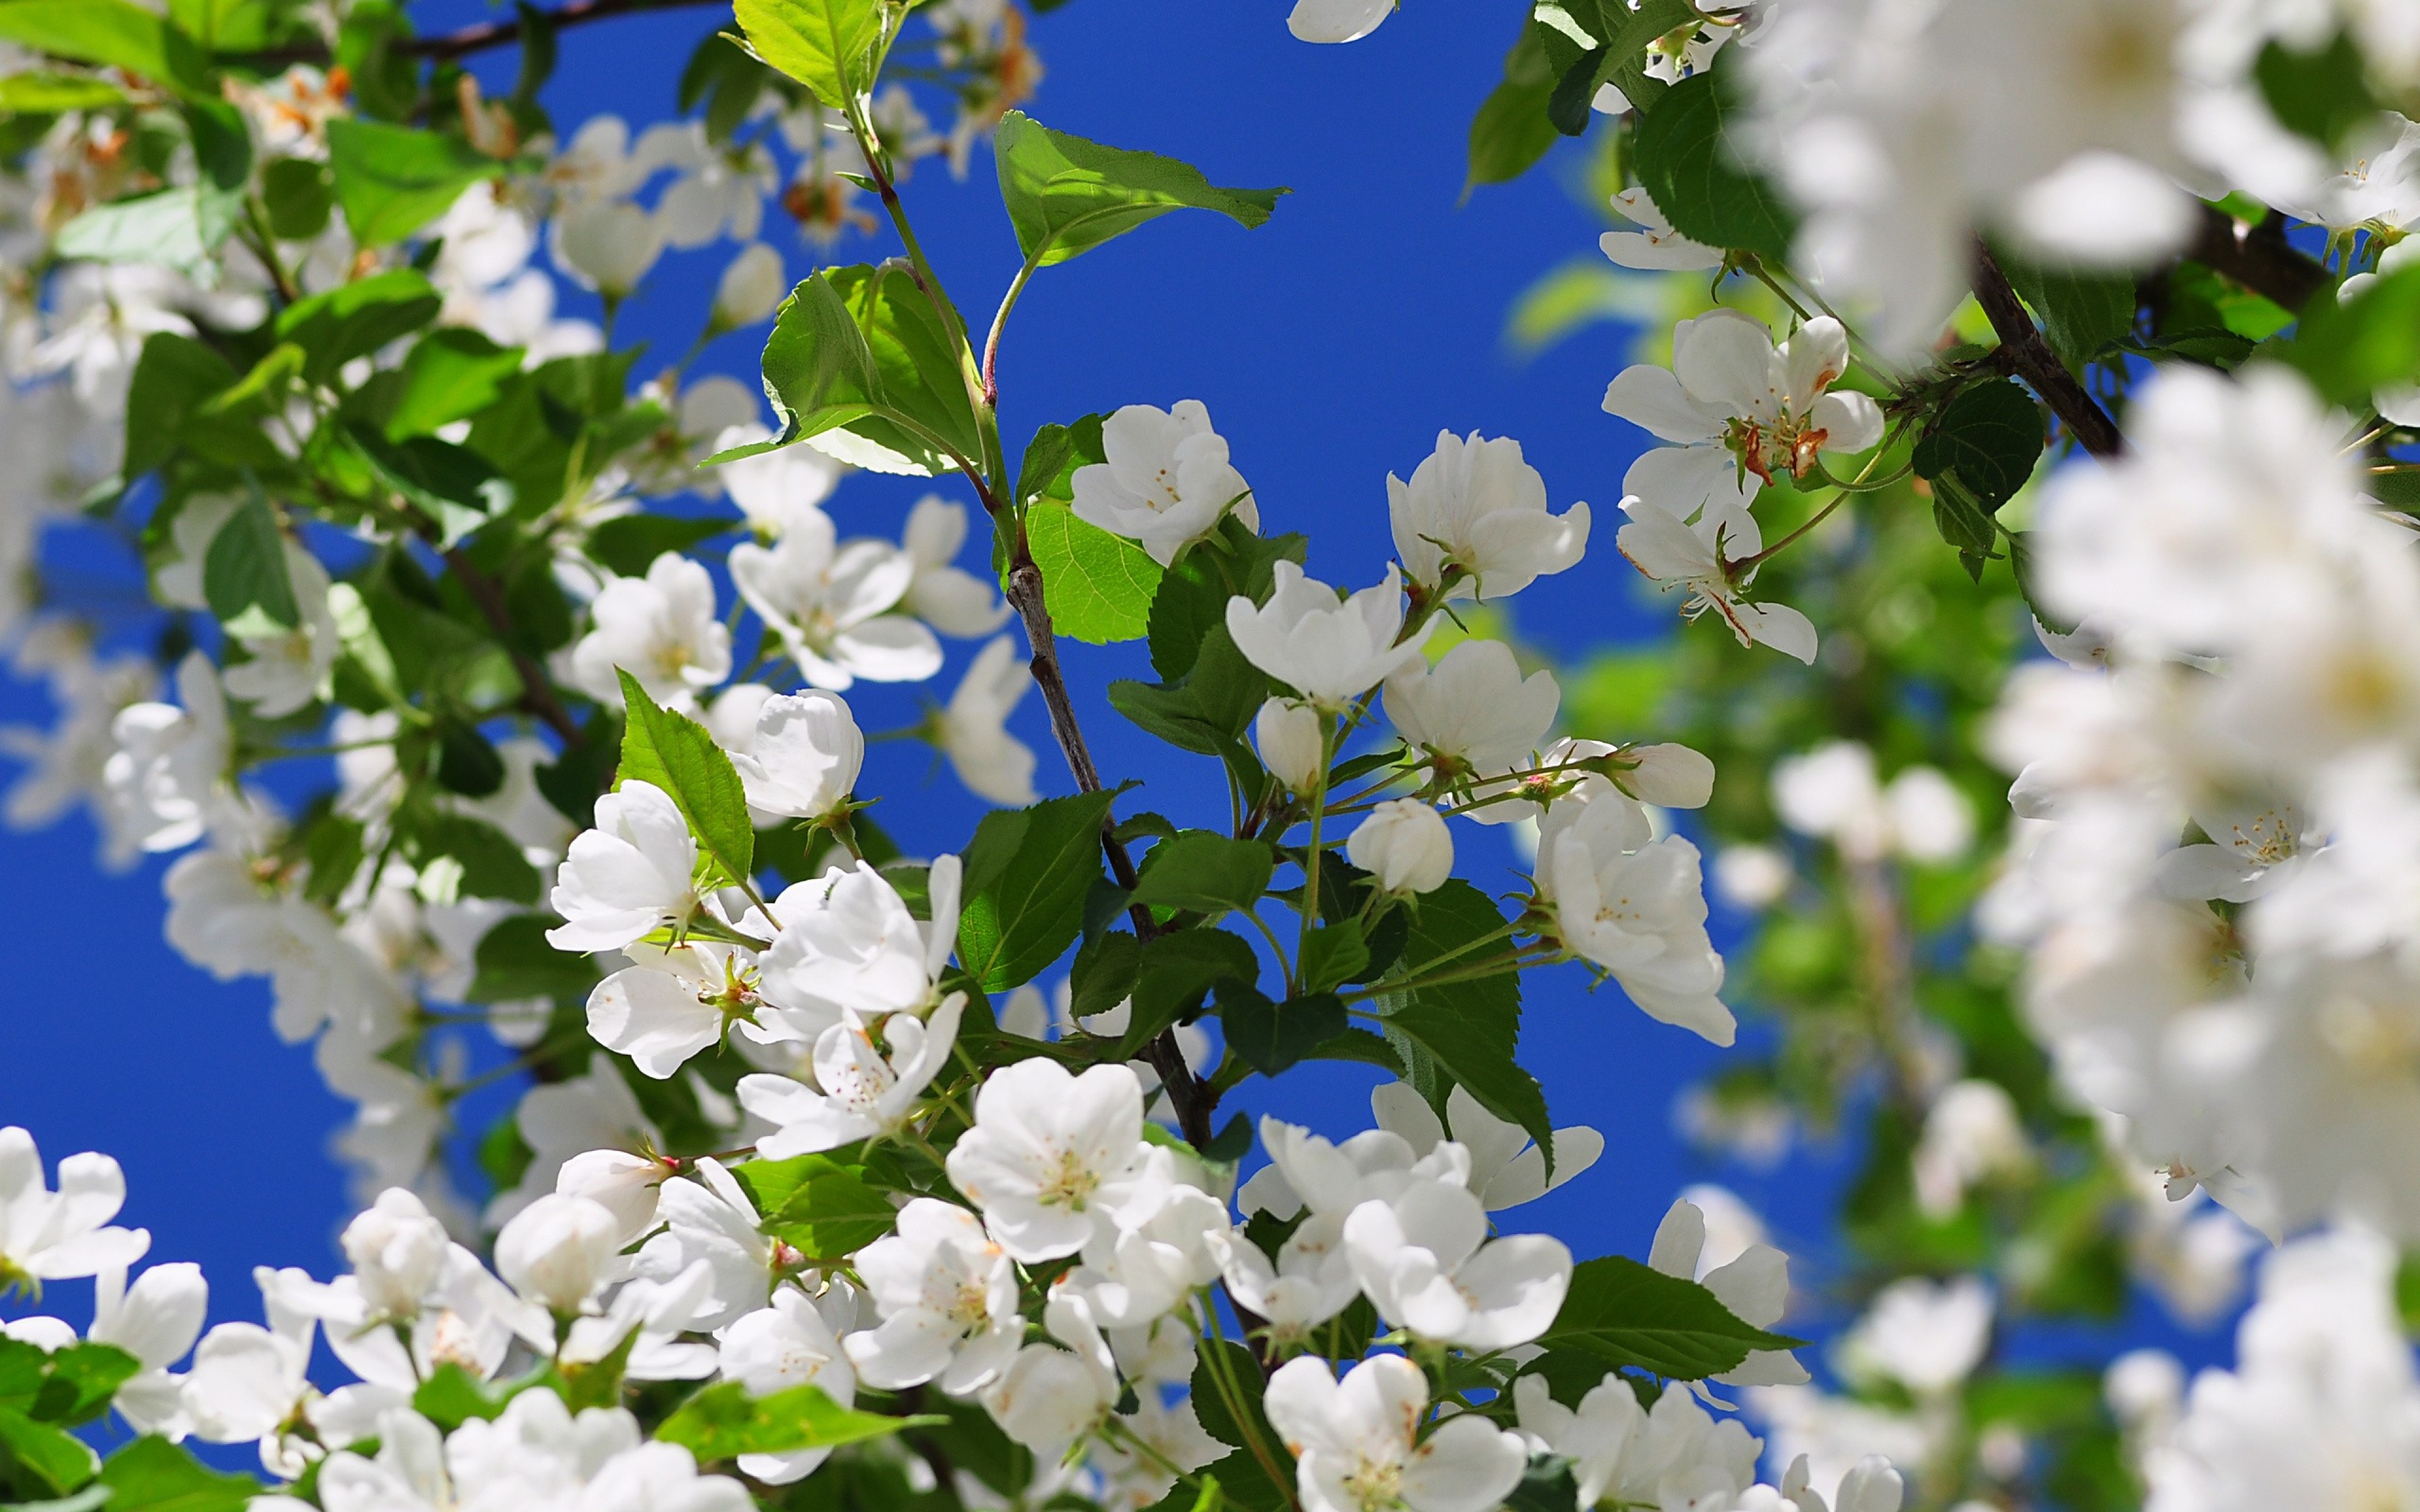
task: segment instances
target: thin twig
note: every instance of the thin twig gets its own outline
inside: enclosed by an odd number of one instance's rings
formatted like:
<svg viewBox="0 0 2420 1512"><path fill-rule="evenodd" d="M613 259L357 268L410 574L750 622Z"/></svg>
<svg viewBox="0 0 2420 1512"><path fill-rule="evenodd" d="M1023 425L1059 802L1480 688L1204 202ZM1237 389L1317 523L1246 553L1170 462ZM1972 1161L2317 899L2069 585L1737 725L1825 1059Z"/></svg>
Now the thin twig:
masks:
<svg viewBox="0 0 2420 1512"><path fill-rule="evenodd" d="M2016 372L2040 394L2084 449L2097 457L2116 456L2124 449L2117 424L2046 343L1987 246L1978 239L1974 250L1974 290Z"/></svg>
<svg viewBox="0 0 2420 1512"><path fill-rule="evenodd" d="M498 583L472 563L458 548L447 548L441 555L504 644L523 684L523 706L555 732L568 748L585 745L584 733L557 696L543 668L514 643L515 628L510 609Z"/></svg>
<svg viewBox="0 0 2420 1512"><path fill-rule="evenodd" d="M447 61L518 42L521 34L521 23L517 20L481 23L437 36L399 39L392 51L404 55ZM556 31L613 17L716 4L721 0L572 0L553 10L540 12L541 19ZM251 60L263 63L305 63L325 61L331 54L323 41L249 54Z"/></svg>
<svg viewBox="0 0 2420 1512"><path fill-rule="evenodd" d="M2183 255L2208 267L2298 315L2315 295L2331 285L2333 279L2325 267L2294 249L2285 238L2283 219L2273 214L2246 229L2226 211L2204 205L2192 240Z"/></svg>

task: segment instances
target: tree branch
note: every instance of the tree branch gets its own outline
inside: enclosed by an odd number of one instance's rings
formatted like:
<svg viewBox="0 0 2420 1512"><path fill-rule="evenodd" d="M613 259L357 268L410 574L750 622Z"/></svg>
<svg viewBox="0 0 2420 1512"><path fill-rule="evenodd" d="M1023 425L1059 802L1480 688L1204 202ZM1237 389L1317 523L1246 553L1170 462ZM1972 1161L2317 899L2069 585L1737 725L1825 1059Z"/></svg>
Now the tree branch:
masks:
<svg viewBox="0 0 2420 1512"><path fill-rule="evenodd" d="M2114 457L2123 450L2122 439L2114 422L2046 343L1987 246L1978 239L1974 250L1974 291L1999 339L2014 372L2037 392L2084 449L2097 457Z"/></svg>
<svg viewBox="0 0 2420 1512"><path fill-rule="evenodd" d="M2224 210L2202 205L2194 239L2182 255L2215 270L2297 315L2315 296L2334 283L2326 267L2295 250L2285 238L2285 220L2273 213L2247 229Z"/></svg>
<svg viewBox="0 0 2420 1512"><path fill-rule="evenodd" d="M436 36L398 40L392 50L404 55L447 61L518 42L521 30L519 20L485 22ZM571 0L552 10L540 12L541 18L556 31L618 16L717 4L721 0ZM266 51L251 55L256 61L278 63L323 62L331 55L325 43L314 43Z"/></svg>
<svg viewBox="0 0 2420 1512"><path fill-rule="evenodd" d="M495 632L506 650L523 684L523 706L553 730L569 749L585 744L583 733L555 693L544 669L514 644L515 628L509 607L499 585L473 563L458 548L446 548L441 555Z"/></svg>

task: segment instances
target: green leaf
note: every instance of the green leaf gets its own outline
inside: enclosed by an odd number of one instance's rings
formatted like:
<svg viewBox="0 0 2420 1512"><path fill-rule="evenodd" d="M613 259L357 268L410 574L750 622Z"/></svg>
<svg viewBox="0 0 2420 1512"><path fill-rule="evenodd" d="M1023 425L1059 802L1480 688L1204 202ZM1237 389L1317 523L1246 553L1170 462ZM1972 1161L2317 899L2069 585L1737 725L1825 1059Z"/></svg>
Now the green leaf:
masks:
<svg viewBox="0 0 2420 1512"><path fill-rule="evenodd" d="M1199 1009L1213 988L1249 987L1256 981L1261 964L1250 945L1238 935L1218 930L1197 927L1159 935L1142 945L1139 970L1130 993L1132 1004L1128 1026L1120 1045L1120 1056L1130 1059L1163 1030Z"/></svg>
<svg viewBox="0 0 2420 1512"><path fill-rule="evenodd" d="M675 106L685 115L703 101L706 104L706 124L709 142L725 143L752 108L772 77L772 70L725 34L711 33L700 40L679 80Z"/></svg>
<svg viewBox="0 0 2420 1512"><path fill-rule="evenodd" d="M1469 127L1466 193L1479 185L1512 181L1540 161L1559 135L1547 112L1559 72L1548 54L1538 25L1525 23L1519 39L1507 54L1503 75L1476 114Z"/></svg>
<svg viewBox="0 0 2420 1512"><path fill-rule="evenodd" d="M308 159L282 158L266 164L262 172L262 194L271 231L282 240L313 240L326 229L334 205L333 183L325 165Z"/></svg>
<svg viewBox="0 0 2420 1512"><path fill-rule="evenodd" d="M1063 262L1175 208L1195 208L1222 213L1249 229L1265 222L1285 189L1242 190L1216 187L1191 164L1146 152L1110 147L1045 127L1013 109L998 124L994 147L1002 197L1028 265L1044 268Z"/></svg>
<svg viewBox="0 0 2420 1512"><path fill-rule="evenodd" d="M1198 1494L1189 1487L1177 1486L1163 1507L1172 1504L1179 1512L1221 1512L1230 1507L1245 1512L1274 1512L1295 1505L1291 1475L1283 1482L1273 1480L1262 1456L1274 1450L1283 1466L1282 1441L1268 1425L1263 1407L1265 1374L1246 1347L1225 1339L1208 1339L1198 1345L1196 1366L1190 1382L1195 1412L1204 1430L1219 1443L1238 1447L1199 1473L1205 1489ZM1240 1395L1245 1422L1240 1425L1230 1404L1229 1380ZM1241 1446L1248 1443L1247 1427L1262 1447L1261 1454ZM1205 1488L1215 1481L1215 1495Z"/></svg>
<svg viewBox="0 0 2420 1512"><path fill-rule="evenodd" d="M568 1001L584 999L599 976L587 954L559 950L545 939L546 930L557 921L542 916L520 915L498 920L480 940L474 953L475 976L465 1000L481 1004L535 998Z"/></svg>
<svg viewBox="0 0 2420 1512"><path fill-rule="evenodd" d="M60 229L53 247L60 257L111 263L160 263L174 267L203 282L210 282L211 260L235 225L240 211L241 196L207 185L191 185L97 206L83 212Z"/></svg>
<svg viewBox="0 0 2420 1512"><path fill-rule="evenodd" d="M376 352L399 338L427 326L441 312L442 298L423 273L409 268L377 274L298 301L279 314L272 330L278 340L293 342L307 353L306 374L314 382L330 383L346 363Z"/></svg>
<svg viewBox="0 0 2420 1512"><path fill-rule="evenodd" d="M1999 262L2013 287L2042 320L2045 339L2064 363L2078 368L2096 358L2106 347L2133 333L2137 304L2135 284L2128 278L2038 265L2001 255Z"/></svg>
<svg viewBox="0 0 2420 1512"><path fill-rule="evenodd" d="M1567 1298L1552 1327L1538 1342L1545 1348L1583 1350L1613 1366L1634 1365L1674 1380L1700 1380L1736 1368L1752 1350L1792 1349L1805 1341L1766 1332L1737 1319L1703 1285L1663 1273L1628 1257L1615 1256L1584 1261L1575 1268Z"/></svg>
<svg viewBox="0 0 2420 1512"><path fill-rule="evenodd" d="M208 89L204 60L191 39L163 18L128 0L10 0L0 6L0 38L55 56L95 65L115 67L189 94Z"/></svg>
<svg viewBox="0 0 2420 1512"><path fill-rule="evenodd" d="M1086 940L1071 966L1069 1014L1078 1021L1112 1011L1133 994L1141 964L1143 945L1134 933L1106 929Z"/></svg>
<svg viewBox="0 0 2420 1512"><path fill-rule="evenodd" d="M655 559L665 552L686 553L701 542L732 532L736 522L726 517L695 517L637 513L606 520L591 532L585 549L591 561L622 577L644 577Z"/></svg>
<svg viewBox="0 0 2420 1512"><path fill-rule="evenodd" d="M70 1428L81 1427L103 1414L119 1386L142 1369L141 1362L123 1350L105 1343L85 1342L63 1347L48 1356L48 1372L29 1413L34 1419Z"/></svg>
<svg viewBox="0 0 2420 1512"><path fill-rule="evenodd" d="M99 1464L91 1449L59 1427L34 1420L14 1409L0 1408L0 1484L11 1487L17 1498L27 1500L68 1495L91 1480Z"/></svg>
<svg viewBox="0 0 2420 1512"><path fill-rule="evenodd" d="M1156 686L1125 679L1111 684L1108 691L1111 705L1139 726L1179 748L1203 754L1225 756L1236 744L1268 695L1268 678L1243 656L1221 622L1204 634L1195 664L1179 684Z"/></svg>
<svg viewBox="0 0 2420 1512"><path fill-rule="evenodd" d="M256 492L243 501L212 538L204 562L204 594L212 612L225 624L232 624L253 611L275 625L291 628L299 625L301 617L285 553L286 543L272 507Z"/></svg>
<svg viewBox="0 0 2420 1512"><path fill-rule="evenodd" d="M1493 1114L1526 1130L1545 1155L1549 1174L1553 1169L1552 1125L1542 1089L1516 1060L1521 1009L1517 974L1507 973L1391 995L1373 1003L1385 1015L1385 1036L1408 1066L1422 1056ZM1476 964L1505 945L1463 947L1503 929L1504 919L1492 899L1458 877L1419 899L1399 967L1404 976L1417 976L1426 963L1452 954L1450 964Z"/></svg>
<svg viewBox="0 0 2420 1512"><path fill-rule="evenodd" d="M490 823L463 814L435 810L412 819L402 840L410 860L421 871L424 892L429 887L431 869L442 858L460 868L455 896L493 898L533 906L538 902L542 878L516 843Z"/></svg>
<svg viewBox="0 0 2420 1512"><path fill-rule="evenodd" d="M946 1423L946 1418L931 1415L891 1417L844 1408L814 1384L796 1385L760 1398L752 1398L741 1382L727 1381L703 1389L687 1400L657 1427L656 1440L687 1447L701 1462L727 1460L744 1454L779 1453L806 1448L831 1447L884 1437L908 1427Z"/></svg>
<svg viewBox="0 0 2420 1512"><path fill-rule="evenodd" d="M126 101L123 92L109 83L94 77L32 71L0 78L0 110L14 114L38 115L62 114L72 111L109 110Z"/></svg>
<svg viewBox="0 0 2420 1512"><path fill-rule="evenodd" d="M2254 80L2279 124L2334 152L2345 147L2353 133L2379 119L2381 105L2368 88L2363 54L2349 31L2339 31L2322 47L2307 52L2290 47L2281 40L2271 40L2261 49L2253 68Z"/></svg>
<svg viewBox="0 0 2420 1512"><path fill-rule="evenodd" d="M752 876L754 836L742 784L728 756L700 723L657 706L631 673L617 669L626 706L626 724L615 786L635 779L653 784L671 797L688 821L702 851L729 881L739 884Z"/></svg>
<svg viewBox="0 0 2420 1512"><path fill-rule="evenodd" d="M193 338L172 332L157 332L146 339L129 390L124 476L131 481L154 470L174 455L185 420L214 395L235 385L239 376L219 353Z"/></svg>
<svg viewBox="0 0 2420 1512"><path fill-rule="evenodd" d="M1705 23L1689 0L1639 0L1635 8L1625 0L1602 0L1596 29L1608 39L1594 83L1614 85L1637 110L1650 110L1660 101L1669 85L1646 72L1647 47L1686 27L1696 33Z"/></svg>
<svg viewBox="0 0 2420 1512"><path fill-rule="evenodd" d="M791 1245L814 1264L834 1263L893 1231L897 1212L883 1192L863 1180L863 1167L845 1165L826 1155L813 1154L777 1162L752 1161L732 1169L756 1204L767 1233Z"/></svg>
<svg viewBox="0 0 2420 1512"><path fill-rule="evenodd" d="M1153 598L1163 571L1136 542L1108 532L1076 517L1066 503L1046 497L1026 512L1027 545L1043 578L1046 604L1058 632L1092 645L1139 640L1146 633Z"/></svg>
<svg viewBox="0 0 2420 1512"><path fill-rule="evenodd" d="M1301 942L1299 970L1305 989L1315 992L1330 991L1348 982L1361 980L1370 964L1369 948L1357 923L1349 921L1320 926L1309 932Z"/></svg>
<svg viewBox="0 0 2420 1512"><path fill-rule="evenodd" d="M776 439L720 454L710 461L728 461L817 437L817 448L853 465L892 473L934 475L955 469L955 455L977 458L983 446L954 346L931 301L904 268L852 267L818 272L798 286L778 312L762 358L764 383L783 425Z"/></svg>
<svg viewBox="0 0 2420 1512"><path fill-rule="evenodd" d="M449 327L432 331L414 346L400 369L401 384L382 429L391 441L432 434L441 427L481 412L501 398L504 382L520 372L524 352L519 347L501 347L475 330Z"/></svg>
<svg viewBox="0 0 2420 1512"><path fill-rule="evenodd" d="M499 1416L508 1403L504 1396L492 1393L488 1385L453 1361L444 1361L413 1391L411 1409L448 1433L472 1419L492 1420Z"/></svg>
<svg viewBox="0 0 2420 1512"><path fill-rule="evenodd" d="M2350 409L2367 411L2377 387L2420 377L2420 269L2407 268L2386 275L2340 304L2331 291L2322 290L2304 311L2292 341L2284 345L2279 353L2311 380L2326 400Z"/></svg>
<svg viewBox="0 0 2420 1512"><path fill-rule="evenodd" d="M356 242L370 248L404 240L443 214L472 183L503 174L506 165L479 152L465 141L435 132L358 119L339 118L328 123L329 162L335 196Z"/></svg>
<svg viewBox="0 0 2420 1512"><path fill-rule="evenodd" d="M111 1489L110 1512L240 1512L251 1498L266 1489L250 1476L221 1473L201 1464L190 1452L154 1435L139 1439L111 1456L101 1471L101 1482Z"/></svg>
<svg viewBox="0 0 2420 1512"><path fill-rule="evenodd" d="M2048 440L2040 408L2030 394L2013 379L2001 379L1970 386L1958 393L1914 449L1913 463L1917 474L1931 481L1952 471L1987 511L1995 511L2025 485L2041 455Z"/></svg>
<svg viewBox="0 0 2420 1512"><path fill-rule="evenodd" d="M828 109L844 110L871 90L880 64L880 52L886 41L883 9L877 0L736 0L735 15L757 58L806 86Z"/></svg>
<svg viewBox="0 0 2420 1512"><path fill-rule="evenodd" d="M374 427L355 421L346 425L345 435L380 482L400 494L437 522L440 548L448 548L512 507L513 488L481 455L469 449L430 436L412 436L399 442L390 442Z"/></svg>
<svg viewBox="0 0 2420 1512"><path fill-rule="evenodd" d="M1189 551L1167 571L1152 599L1149 630L1152 665L1163 680L1171 683L1188 675L1213 634L1223 632L1227 603L1238 594L1264 604L1274 588L1273 564L1283 559L1302 565L1307 554L1307 538L1297 533L1263 538L1232 517L1221 522L1217 538L1202 548Z"/></svg>
<svg viewBox="0 0 2420 1512"><path fill-rule="evenodd" d="M985 993L1001 993L1025 982L1052 963L1072 944L1082 927L1085 901L1102 872L1101 835L1114 795L1102 792L1045 800L1024 810L994 811L982 818L965 853L959 937L959 961Z"/></svg>
<svg viewBox="0 0 2420 1512"><path fill-rule="evenodd" d="M1274 857L1265 841L1234 840L1209 830L1193 830L1155 845L1144 860L1137 887L1130 898L1132 903L1194 911L1215 916L1230 910L1249 910L1259 902L1274 872Z"/></svg>
<svg viewBox="0 0 2420 1512"><path fill-rule="evenodd" d="M1313 1057L1322 1045L1345 1034L1351 1025L1343 1003L1334 993L1319 992L1274 1002L1252 987L1222 982L1218 989L1218 1009L1227 1043L1243 1060L1264 1075L1274 1076L1302 1061Z"/></svg>
<svg viewBox="0 0 2420 1512"><path fill-rule="evenodd" d="M1683 235L1711 246L1781 257L1788 255L1795 227L1778 193L1743 167L1730 132L1739 108L1726 97L1722 68L1675 83L1638 120L1634 149L1638 175L1655 204Z"/></svg>

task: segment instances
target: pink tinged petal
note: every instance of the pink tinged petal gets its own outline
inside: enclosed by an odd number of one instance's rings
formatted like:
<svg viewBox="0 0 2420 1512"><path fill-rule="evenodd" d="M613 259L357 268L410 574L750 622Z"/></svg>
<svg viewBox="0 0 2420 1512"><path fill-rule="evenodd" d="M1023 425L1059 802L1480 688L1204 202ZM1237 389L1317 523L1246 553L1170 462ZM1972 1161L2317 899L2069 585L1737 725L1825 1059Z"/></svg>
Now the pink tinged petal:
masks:
<svg viewBox="0 0 2420 1512"><path fill-rule="evenodd" d="M1850 348L1846 330L1836 318L1826 316L1807 322L1787 341L1784 372L1787 400L1792 412L1805 417L1820 395L1847 371Z"/></svg>
<svg viewBox="0 0 2420 1512"><path fill-rule="evenodd" d="M1415 1450L1404 1467L1402 1484L1403 1500L1415 1512L1483 1512L1511 1494L1525 1473L1528 1457L1520 1438L1479 1418L1466 1416L1448 1421Z"/></svg>
<svg viewBox="0 0 2420 1512"><path fill-rule="evenodd" d="M1287 1363L1269 1378L1263 1402L1264 1413L1290 1453L1299 1456L1307 1451L1335 1453L1347 1447L1342 1433L1339 1388L1326 1361L1306 1354Z"/></svg>

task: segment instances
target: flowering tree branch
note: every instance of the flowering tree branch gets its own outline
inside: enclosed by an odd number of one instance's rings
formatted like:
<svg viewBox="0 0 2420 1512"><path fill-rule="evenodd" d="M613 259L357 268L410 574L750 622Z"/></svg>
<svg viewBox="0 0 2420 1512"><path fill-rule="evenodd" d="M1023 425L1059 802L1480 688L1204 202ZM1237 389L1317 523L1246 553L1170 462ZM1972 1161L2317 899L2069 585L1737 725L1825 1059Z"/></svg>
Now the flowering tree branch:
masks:
<svg viewBox="0 0 2420 1512"><path fill-rule="evenodd" d="M2200 208L2194 238L2184 254L2291 312L2300 312L2312 298L2334 282L2326 267L2296 251L2285 238L2285 221L2273 214L2247 227L2223 210L2204 204Z"/></svg>
<svg viewBox="0 0 2420 1512"><path fill-rule="evenodd" d="M2116 456L2124 447L2116 424L2047 344L1987 246L1978 238L1974 246L1973 287L1978 301L2000 340L2015 372L2035 390L2086 451L2101 457Z"/></svg>

